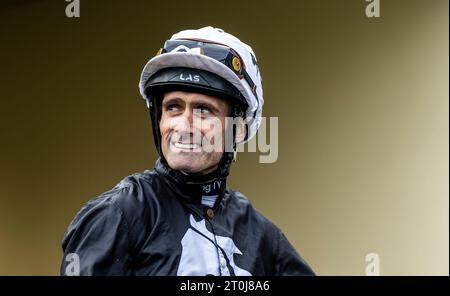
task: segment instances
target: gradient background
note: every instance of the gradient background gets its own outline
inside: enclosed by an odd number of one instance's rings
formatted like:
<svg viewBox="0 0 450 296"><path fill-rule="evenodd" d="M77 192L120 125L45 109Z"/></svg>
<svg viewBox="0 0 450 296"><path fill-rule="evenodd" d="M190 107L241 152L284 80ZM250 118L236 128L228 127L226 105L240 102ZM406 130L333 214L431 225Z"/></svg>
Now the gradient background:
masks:
<svg viewBox="0 0 450 296"><path fill-rule="evenodd" d="M257 209L282 228L295 247L320 275L365 275L366 253L379 253L381 275L449 275L448 118L448 8L448 0L413 1L409 0L381 1L381 18L371 20L365 16L366 1L326 1L131 1L81 0L81 18L71 20L65 16L64 0L2 0L0 6L0 253L0 275L57 275L62 254L60 243L64 230L84 203L112 187L126 175L152 167L156 158L148 113L138 91L138 79L143 66L171 34L183 29L214 25L234 34L252 46L256 53L264 81L265 101L264 116L279 116L279 158L275 164L259 164L257 153L240 153L228 184L247 195Z"/></svg>

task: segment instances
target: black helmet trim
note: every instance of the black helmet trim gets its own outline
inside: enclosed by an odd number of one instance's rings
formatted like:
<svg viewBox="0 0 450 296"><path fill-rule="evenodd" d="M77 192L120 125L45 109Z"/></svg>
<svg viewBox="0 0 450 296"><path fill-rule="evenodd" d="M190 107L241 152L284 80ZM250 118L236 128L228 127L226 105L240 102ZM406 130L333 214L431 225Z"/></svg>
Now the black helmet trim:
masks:
<svg viewBox="0 0 450 296"><path fill-rule="evenodd" d="M217 97L245 107L247 104L246 100L242 95L239 90L230 83L221 77L213 73L204 70L182 67L171 67L160 70L147 80L145 87L145 94L149 97L159 96L166 92L176 90L196 92Z"/></svg>

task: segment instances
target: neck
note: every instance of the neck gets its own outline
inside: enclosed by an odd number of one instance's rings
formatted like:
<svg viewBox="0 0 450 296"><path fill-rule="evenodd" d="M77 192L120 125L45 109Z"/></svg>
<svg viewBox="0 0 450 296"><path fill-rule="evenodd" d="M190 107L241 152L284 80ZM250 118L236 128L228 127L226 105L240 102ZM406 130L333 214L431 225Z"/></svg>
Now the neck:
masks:
<svg viewBox="0 0 450 296"><path fill-rule="evenodd" d="M168 183L170 187L181 197L186 200L199 203L206 199L210 200L214 197L217 197L216 205L221 199L226 187L226 181L227 175L222 175L218 167L216 166L215 170L201 174L192 174L172 169L162 157L156 162L155 169Z"/></svg>
<svg viewBox="0 0 450 296"><path fill-rule="evenodd" d="M181 170L179 171L186 175L197 176L207 175L217 170L218 169L218 165L214 165L214 166L205 169L205 170L198 172L187 172L183 170Z"/></svg>

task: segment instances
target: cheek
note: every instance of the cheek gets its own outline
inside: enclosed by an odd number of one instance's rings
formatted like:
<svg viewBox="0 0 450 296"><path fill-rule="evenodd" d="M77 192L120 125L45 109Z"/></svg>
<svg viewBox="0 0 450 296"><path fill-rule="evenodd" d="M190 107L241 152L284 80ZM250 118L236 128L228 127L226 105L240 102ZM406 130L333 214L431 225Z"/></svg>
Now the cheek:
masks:
<svg viewBox="0 0 450 296"><path fill-rule="evenodd" d="M160 132L163 138L170 132L171 128L171 126L170 119L169 119L163 115L162 115L160 120L159 125Z"/></svg>
<svg viewBox="0 0 450 296"><path fill-rule="evenodd" d="M166 156L167 153L169 148L169 146L168 148L171 131L171 129L170 125L169 120L166 119L162 117L159 124L159 128L161 136L161 148L163 152L164 155Z"/></svg>
<svg viewBox="0 0 450 296"><path fill-rule="evenodd" d="M222 154L226 139L224 130L225 126L224 127L225 122L219 118L215 118L214 120L210 120L202 126L202 135L203 133L202 143L206 154L210 154L210 157L214 158L218 157Z"/></svg>
<svg viewBox="0 0 450 296"><path fill-rule="evenodd" d="M225 121L218 118L213 118L202 123L201 129L202 135L203 135L208 138L212 138L214 137L216 138L223 137L225 133Z"/></svg>

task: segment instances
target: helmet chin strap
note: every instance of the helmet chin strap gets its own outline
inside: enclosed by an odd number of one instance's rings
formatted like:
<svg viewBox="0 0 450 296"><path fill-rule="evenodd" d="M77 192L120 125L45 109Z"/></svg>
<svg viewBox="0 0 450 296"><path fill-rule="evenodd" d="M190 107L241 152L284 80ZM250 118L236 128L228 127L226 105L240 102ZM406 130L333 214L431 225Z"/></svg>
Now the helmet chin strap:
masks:
<svg viewBox="0 0 450 296"><path fill-rule="evenodd" d="M179 174L179 178L184 180L189 183L202 183L217 179L226 178L229 174L232 162L236 160L236 145L237 147L236 138L236 127L233 123L233 121L227 121L226 130L232 129L233 136L233 140L231 144L231 146L225 147L223 154L218 164L218 168L214 171L203 175L193 174L179 170L172 170L173 172ZM160 97L154 97L150 100L149 109L152 125L154 140L157 150L162 162L169 167L168 163L163 154L161 146L161 135L159 127L159 123L162 111L161 104L162 101ZM233 104L229 114L233 119L243 114L240 108L237 104Z"/></svg>

